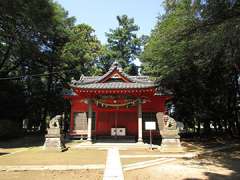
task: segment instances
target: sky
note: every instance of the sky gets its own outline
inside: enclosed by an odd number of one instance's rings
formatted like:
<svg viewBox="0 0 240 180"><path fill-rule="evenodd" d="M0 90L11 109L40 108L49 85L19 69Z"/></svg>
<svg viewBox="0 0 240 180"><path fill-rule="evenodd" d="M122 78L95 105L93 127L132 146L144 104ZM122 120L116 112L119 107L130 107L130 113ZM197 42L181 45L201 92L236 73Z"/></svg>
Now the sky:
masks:
<svg viewBox="0 0 240 180"><path fill-rule="evenodd" d="M140 28L138 35L150 35L151 30L153 29L156 23L158 15L164 12L162 5L163 0L54 0L64 7L64 9L68 11L70 16L76 16L77 24L84 23L90 25L95 29L95 33L100 41L104 44L107 40L105 34L107 32L109 32L109 29L114 29L118 26L116 16L125 14L132 18L134 18L135 22Z"/></svg>

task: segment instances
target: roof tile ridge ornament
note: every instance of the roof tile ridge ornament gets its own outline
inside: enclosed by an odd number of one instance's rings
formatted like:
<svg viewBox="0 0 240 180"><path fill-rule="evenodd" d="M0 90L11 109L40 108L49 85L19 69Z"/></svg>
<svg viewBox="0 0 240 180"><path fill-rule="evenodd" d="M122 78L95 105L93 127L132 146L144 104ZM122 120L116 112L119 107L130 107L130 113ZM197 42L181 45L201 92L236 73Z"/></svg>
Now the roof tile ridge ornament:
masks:
<svg viewBox="0 0 240 180"><path fill-rule="evenodd" d="M131 83L136 83L137 82L135 78L133 78L129 75L123 71L123 69L119 63L115 60L112 65L110 69L108 70L111 71L111 72L116 69L117 71L121 73L121 75L122 75L129 80L130 80Z"/></svg>
<svg viewBox="0 0 240 180"><path fill-rule="evenodd" d="M78 81L81 81L79 82L83 81L84 77L85 77L84 74L81 74L81 75Z"/></svg>
<svg viewBox="0 0 240 180"><path fill-rule="evenodd" d="M100 76L96 82L98 83L105 79L106 77L110 75L113 71L117 70L118 72L123 73L122 67L119 65L119 63L115 60L109 69L108 72L107 71L104 75Z"/></svg>
<svg viewBox="0 0 240 180"><path fill-rule="evenodd" d="M152 81L148 79L147 81L145 80L141 80L137 78L139 76L131 76L124 72L123 69L119 63L115 60L109 69L107 73L106 73L102 76L98 78L99 79L95 82L99 83L107 77L116 70L117 71L125 78L129 80L132 83L140 83L153 84L153 82ZM148 77L147 75L146 77Z"/></svg>
<svg viewBox="0 0 240 180"><path fill-rule="evenodd" d="M77 79L76 81L74 77L71 77L71 84L76 85L77 85Z"/></svg>
<svg viewBox="0 0 240 180"><path fill-rule="evenodd" d="M113 70L116 69L120 72L124 71L123 70L120 64L115 60L111 66L109 70Z"/></svg>
<svg viewBox="0 0 240 180"><path fill-rule="evenodd" d="M119 63L115 60L111 66L109 70L110 71L112 72L114 69L117 69L119 73L120 72L125 78L129 79L132 83L150 83L152 84L153 82L149 80L148 81L144 81L137 78L138 76L138 75L134 77L131 76L124 72L123 69Z"/></svg>

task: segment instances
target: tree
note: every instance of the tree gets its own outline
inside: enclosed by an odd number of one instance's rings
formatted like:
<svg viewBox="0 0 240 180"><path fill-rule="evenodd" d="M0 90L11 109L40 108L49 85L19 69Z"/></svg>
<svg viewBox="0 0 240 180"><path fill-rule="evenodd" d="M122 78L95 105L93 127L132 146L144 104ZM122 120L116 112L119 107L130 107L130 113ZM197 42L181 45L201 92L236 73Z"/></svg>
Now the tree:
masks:
<svg viewBox="0 0 240 180"><path fill-rule="evenodd" d="M138 38L136 33L139 29L139 27L134 23L134 19L130 17L129 19L127 15L123 15L121 16L117 16L117 20L119 25L120 26L115 29L110 29L110 33L106 33L106 35L108 39L108 43L107 45L110 51L112 51L113 59L119 62L120 64L127 73L136 75L138 71L137 72L136 67L133 63L133 62L138 56L141 52L142 50L143 40L140 38Z"/></svg>
<svg viewBox="0 0 240 180"><path fill-rule="evenodd" d="M49 116L51 117L61 113L64 111L64 102L61 91L63 87L63 83L65 83L64 76L64 63L61 59L61 53L64 46L69 40L70 32L71 28L74 26L75 18L73 17L68 17L68 12L63 9L60 5L54 2L49 1L50 7L51 5L52 11L51 22L46 30L45 38L44 43L41 50L42 54L41 61L41 65L45 67L42 69L44 74L48 74L46 78L42 78L40 84L43 83L43 87L45 87L45 91L43 92L37 90L35 92L44 93L44 99L43 97L44 103L41 105L43 106L41 114L41 129L44 133L46 126L46 117ZM39 94L35 96L38 97Z"/></svg>
<svg viewBox="0 0 240 180"><path fill-rule="evenodd" d="M94 34L94 32L93 28L86 24L79 24L81 25L76 26L71 29L70 40L68 43L66 43L62 51L62 57L65 61L65 68L68 69L72 70L72 74L71 75L75 77L77 79L83 74L87 75L91 75L95 73L97 68L95 65L97 59L101 52L101 46L100 42Z"/></svg>
<svg viewBox="0 0 240 180"><path fill-rule="evenodd" d="M101 72L101 74L105 74L110 68L114 61L113 57L113 53L112 51L108 49L107 45L103 45L101 49L99 57L98 56L96 64L98 68Z"/></svg>
<svg viewBox="0 0 240 180"><path fill-rule="evenodd" d="M4 100L4 96L18 97L18 94L24 94L21 99L17 97L12 104L22 104L23 109L21 116L17 111L7 108L7 104L1 101L1 113L8 114L8 117L0 117L17 121L27 117L31 121L36 121L38 125L42 123L42 129L45 130L45 118L48 114L53 115L61 111L62 107L53 103L58 101L60 97L55 87L60 78L55 72L61 69L61 62L59 56L62 47L68 40L68 31L69 27L73 26L74 18L69 18L66 11L59 5L49 0L38 0L34 1L20 0L11 0L7 1L0 1L0 75L1 81L0 98ZM13 89L16 88L16 91L6 91L6 89ZM31 76L34 74L44 74L36 76ZM3 95L5 91L7 94Z"/></svg>
<svg viewBox="0 0 240 180"><path fill-rule="evenodd" d="M174 95L174 101L176 108L176 118L183 122L194 129L197 125L199 135L201 125L203 125L205 133L209 134L211 129L210 125L214 126L216 131L223 131L222 127L232 135L236 128L239 130L239 117L238 106L239 86L238 82L239 72L239 35L239 30L238 26L240 18L240 4L236 1L196 1L182 0L178 1L174 1L174 4L167 4L167 12L163 16L159 17L159 21L154 29L141 57L143 64L143 73L158 76L163 85L170 89Z"/></svg>

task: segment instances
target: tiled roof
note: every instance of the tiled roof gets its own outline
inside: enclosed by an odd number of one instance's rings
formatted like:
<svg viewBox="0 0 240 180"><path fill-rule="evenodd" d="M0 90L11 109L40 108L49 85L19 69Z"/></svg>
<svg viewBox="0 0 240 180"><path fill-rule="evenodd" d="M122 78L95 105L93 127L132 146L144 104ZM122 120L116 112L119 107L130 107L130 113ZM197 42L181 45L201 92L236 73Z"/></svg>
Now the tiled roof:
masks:
<svg viewBox="0 0 240 180"><path fill-rule="evenodd" d="M82 75L78 81L75 82L82 83L96 83L100 81L101 76L86 76ZM152 82L149 78L148 76L127 76L127 78L131 80L133 82L147 83Z"/></svg>
<svg viewBox="0 0 240 180"><path fill-rule="evenodd" d="M73 87L77 87L83 89L128 89L145 88L154 87L157 85L152 81L150 80L148 76L130 76L122 71L122 68L119 67L117 63L114 63L107 73L106 73L102 76L86 76L82 75L79 80L72 80L71 85ZM104 82L114 71L118 72L122 76L131 82Z"/></svg>
<svg viewBox="0 0 240 180"><path fill-rule="evenodd" d="M147 88L156 86L152 83L133 83L117 82L111 82L107 83L96 83L84 84L80 84L75 87L77 87L83 89L130 89Z"/></svg>

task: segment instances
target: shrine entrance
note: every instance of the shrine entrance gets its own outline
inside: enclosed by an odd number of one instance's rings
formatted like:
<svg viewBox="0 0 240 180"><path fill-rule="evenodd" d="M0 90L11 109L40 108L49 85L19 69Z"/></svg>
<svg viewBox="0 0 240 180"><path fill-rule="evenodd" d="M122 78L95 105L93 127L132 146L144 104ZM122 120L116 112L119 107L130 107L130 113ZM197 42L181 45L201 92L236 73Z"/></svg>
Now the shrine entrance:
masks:
<svg viewBox="0 0 240 180"><path fill-rule="evenodd" d="M102 95L104 96L99 96L97 97L93 100L97 106L99 110L98 117L98 122L96 132L101 134L105 136L109 136L109 138L120 139L124 139L128 137L134 137L134 140L138 130L137 111L136 107L138 103L138 99L135 98L131 96L115 95Z"/></svg>
<svg viewBox="0 0 240 180"><path fill-rule="evenodd" d="M158 83L153 81L147 76L130 76L123 72L122 68L115 62L111 67L108 72L101 76L81 76L79 80L75 80L73 79L70 85L70 93L64 97L71 101L71 113L70 130L69 134L72 136L85 136L90 143L94 139L104 138L103 137L117 140L118 139L130 138L134 139L138 142L142 142L145 135L143 124L143 113L154 114L157 112L164 112L165 110L164 103L171 97L163 95L158 90ZM155 131L156 136L159 136L159 131Z"/></svg>
<svg viewBox="0 0 240 180"><path fill-rule="evenodd" d="M137 113L135 112L127 112L116 110L112 110L114 111L102 111L98 113L98 121L97 125L96 134L102 134L96 138L99 139L128 140L130 139L135 141L136 139L136 135L138 132L138 124Z"/></svg>

